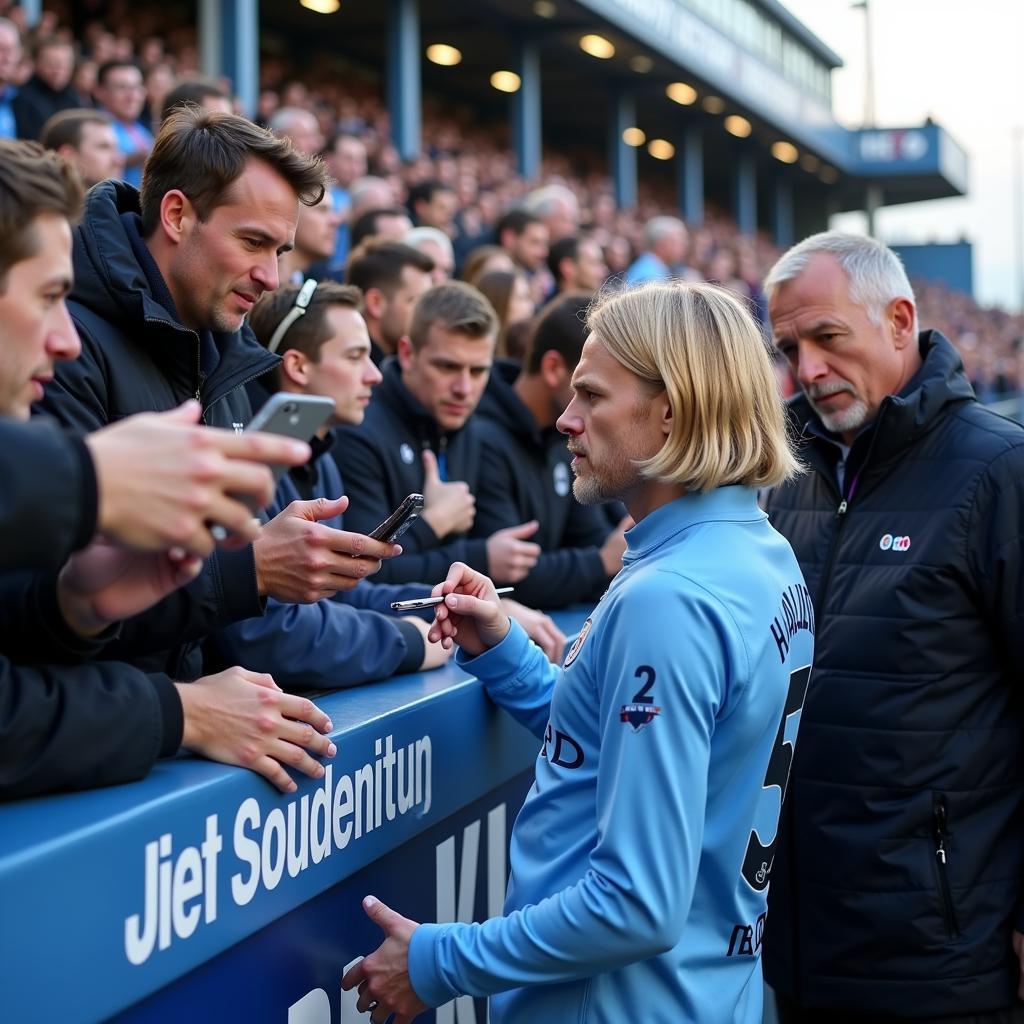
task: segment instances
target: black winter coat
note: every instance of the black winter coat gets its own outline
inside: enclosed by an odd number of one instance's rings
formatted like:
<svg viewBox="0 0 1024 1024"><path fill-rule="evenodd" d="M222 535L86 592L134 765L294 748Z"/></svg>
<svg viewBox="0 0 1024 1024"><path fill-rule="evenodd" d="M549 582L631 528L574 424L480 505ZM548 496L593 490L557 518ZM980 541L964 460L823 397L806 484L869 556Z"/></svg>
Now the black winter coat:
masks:
<svg viewBox="0 0 1024 1024"><path fill-rule="evenodd" d="M138 214L138 191L123 182L108 181L95 186L87 195L84 219L74 233L73 253L75 284L68 305L83 345L79 359L58 364L54 382L48 386L41 408L72 429L85 433L140 411L167 411L194 397L202 403L204 423L241 430L253 413L244 385L272 369L280 360L257 343L247 324L234 335L213 335L220 360L208 378L201 373L200 338L157 300L133 249L122 214ZM125 625L120 640L106 649L105 656L124 658L153 671L164 671L176 679L193 678L202 672L198 641L221 625L263 613L263 605L257 593L252 547L236 552L217 552L208 559L199 578Z"/></svg>
<svg viewBox="0 0 1024 1024"><path fill-rule="evenodd" d="M90 454L82 438L62 434L51 425L41 422L26 424L0 418L0 570L60 567L71 553L89 542L96 530L97 506L96 478Z"/></svg>
<svg viewBox="0 0 1024 1024"><path fill-rule="evenodd" d="M817 625L814 667L802 715L772 874L764 949L765 976L772 986L806 1006L910 1017L973 1013L1015 1004L1018 972L1010 941L1021 904L1024 867L1024 575L1020 552L1024 533L1024 429L978 405L953 345L935 331L920 336L923 366L900 395L885 399L873 427L857 438L847 460L843 495L837 489L835 467L838 453L802 398L792 405L812 472L772 493L767 506L773 524L792 544L815 602Z"/></svg>
<svg viewBox="0 0 1024 1024"><path fill-rule="evenodd" d="M571 458L564 436L553 427L542 429L511 386L518 372L518 364L496 363L478 411L483 439L482 474L486 482L485 493L478 498L474 532L485 537L497 530L532 520L539 521L538 532L526 539L541 545L542 555L527 577L516 584L516 599L531 607L554 608L598 599L608 582L599 550L609 532L608 522L599 506L582 506L572 494Z"/></svg>
<svg viewBox="0 0 1024 1024"><path fill-rule="evenodd" d="M345 513L346 530L367 534L388 516L408 494L423 491L424 477L422 452L428 448L446 461L448 481L466 481L471 493L478 495L481 478L481 442L478 425L472 416L459 431L445 432L403 385L397 359L387 359L382 366L383 380L376 390L361 425L337 430L333 453L343 477L350 504ZM435 583L444 579L452 562L461 561L482 572L487 573L486 540L457 535L441 539L421 517L402 535L403 555L384 561L375 581L394 583L422 582Z"/></svg>

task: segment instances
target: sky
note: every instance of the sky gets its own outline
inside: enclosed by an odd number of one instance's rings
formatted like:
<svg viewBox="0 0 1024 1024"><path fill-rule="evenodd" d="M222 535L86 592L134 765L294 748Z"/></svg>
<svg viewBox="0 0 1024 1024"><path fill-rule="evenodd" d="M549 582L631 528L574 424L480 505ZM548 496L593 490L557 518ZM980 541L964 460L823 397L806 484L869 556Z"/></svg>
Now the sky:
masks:
<svg viewBox="0 0 1024 1024"><path fill-rule="evenodd" d="M1024 1L1011 0L870 0L875 122L880 127L909 127L931 115L969 154L968 196L882 209L876 221L879 238L890 243L948 242L964 238L974 243L974 290L979 303L1021 310L1023 284L1017 251L1017 231L1023 231L1024 180L1014 178L1014 147L1024 165ZM850 0L783 0L784 5L844 61L844 67L833 72L833 111L839 123L856 128L864 124L866 51L863 10L853 8ZM848 213L833 219L832 227L866 231L864 216ZM1023 133L1014 140L1015 126Z"/></svg>

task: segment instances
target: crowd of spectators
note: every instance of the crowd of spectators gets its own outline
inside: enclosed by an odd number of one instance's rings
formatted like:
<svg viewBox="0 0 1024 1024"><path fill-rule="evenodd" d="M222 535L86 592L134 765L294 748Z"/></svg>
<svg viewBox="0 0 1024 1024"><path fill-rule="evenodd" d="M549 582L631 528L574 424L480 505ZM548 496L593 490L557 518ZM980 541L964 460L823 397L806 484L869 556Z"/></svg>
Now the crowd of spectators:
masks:
<svg viewBox="0 0 1024 1024"><path fill-rule="evenodd" d="M524 253L514 260L527 273L536 305L555 290L554 277L545 263L548 249L569 235L598 245L607 277L621 277L650 246L645 231L653 218L674 212L674 189L670 182L641 182L636 206L619 209L599 155L545 153L538 182L518 176L506 126L477 118L471 109L425 99L422 119L423 149L415 160L403 161L390 138L389 118L377 86L350 76L339 78L325 53L304 66L300 81L290 60L264 53L256 120L289 137L301 152L323 151L336 183L330 196L338 222L336 248L329 265L338 272L359 237L381 232L402 240L411 226L433 226L453 242L448 254L427 238L415 244L434 259L436 281L449 270L468 280L481 276L467 258L482 245L498 242L501 223L510 210L541 211L546 228L534 242L533 265ZM124 177L136 184L142 161L169 99L233 103L228 80L217 82L201 77L195 25L156 7L131 7L123 0L106 4L103 19L87 21L73 35L70 4L51 4L33 29L25 27L23 8L0 4L0 11L22 30L20 41L0 29L0 78L7 91L0 99L0 133L38 139L48 116L66 108L96 108L110 114L124 160ZM940 328L961 348L971 380L987 401L1024 389L1024 318L985 307L939 284L919 282L922 324ZM759 282L780 252L766 235L743 236L727 213L709 205L701 225L691 225L678 262L684 277L718 282L748 300L762 322L765 311ZM484 269L508 271L500 262Z"/></svg>

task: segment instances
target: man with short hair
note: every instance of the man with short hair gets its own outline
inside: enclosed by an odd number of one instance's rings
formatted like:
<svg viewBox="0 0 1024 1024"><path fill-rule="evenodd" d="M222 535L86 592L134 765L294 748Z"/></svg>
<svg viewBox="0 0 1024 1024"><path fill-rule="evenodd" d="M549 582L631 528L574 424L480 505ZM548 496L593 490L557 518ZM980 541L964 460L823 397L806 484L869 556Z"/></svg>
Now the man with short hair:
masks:
<svg viewBox="0 0 1024 1024"><path fill-rule="evenodd" d="M458 563L434 592L445 595L430 636L460 645L459 661L482 681L492 699L533 732L541 743L533 785L514 823L505 914L486 921L416 925L371 896L362 905L386 936L382 945L345 974L341 986L358 989L357 1008L381 1022L393 1011L402 1022L462 995L490 996L489 1019L496 1024L586 1020L606 1024L630 1021L762 1024L762 981L756 944L763 923L776 826L814 641L803 579L792 551L757 506L757 488L779 484L796 471L768 353L755 325L734 297L707 286L667 285L617 293L590 313L588 338L572 379L572 400L557 421L573 452L574 492L583 503L622 499L634 519L623 564L560 667L548 665L500 610L491 580Z"/></svg>
<svg viewBox="0 0 1024 1024"><path fill-rule="evenodd" d="M477 497L475 531L484 535L522 522L535 521L540 525L531 539L541 546L541 556L526 578L516 585L517 598L532 607L555 608L596 599L621 567L626 521L613 530L599 508L581 505L571 492L571 456L555 423L571 397L570 382L586 338L585 316L593 295L577 292L554 299L539 313L531 329L524 364L499 361L492 370L486 394L479 407L479 428L483 441L482 491Z"/></svg>
<svg viewBox="0 0 1024 1024"><path fill-rule="evenodd" d="M556 241L548 250L547 265L555 284L556 294L562 294L580 290L594 292L601 288L610 273L600 246L593 237L571 235Z"/></svg>
<svg viewBox="0 0 1024 1024"><path fill-rule="evenodd" d="M546 226L540 218L522 209L513 209L501 217L496 226L496 236L498 244L509 254L515 263L530 275L543 269L548 255L549 234Z"/></svg>
<svg viewBox="0 0 1024 1024"><path fill-rule="evenodd" d="M231 98L217 79L200 75L191 75L179 79L164 98L160 119L161 123L179 106L193 104L203 109L231 113L233 109Z"/></svg>
<svg viewBox="0 0 1024 1024"><path fill-rule="evenodd" d="M70 42L58 37L45 37L34 43L33 74L19 89L12 105L19 138L36 141L41 139L43 126L54 115L64 110L81 107L83 101L72 84L75 62L74 50Z"/></svg>
<svg viewBox="0 0 1024 1024"><path fill-rule="evenodd" d="M125 159L124 181L136 188L140 187L143 165L154 144L154 138L148 126L140 119L145 105L146 92L141 69L131 60L115 59L106 62L98 68L94 92L100 106L112 116L119 147Z"/></svg>
<svg viewBox="0 0 1024 1024"><path fill-rule="evenodd" d="M631 286L650 281L665 281L673 279L693 280L696 276L684 263L688 251L689 237L685 224L677 218L669 216L656 216L647 221L644 227L644 241L645 249L629 267L626 271L626 283Z"/></svg>
<svg viewBox="0 0 1024 1024"><path fill-rule="evenodd" d="M54 150L75 167L87 189L100 181L123 176L125 165L110 116L103 111L83 108L72 108L56 114L47 121L42 130L41 141L45 148Z"/></svg>
<svg viewBox="0 0 1024 1024"><path fill-rule="evenodd" d="M1024 428L985 409L977 402L956 349L936 330L919 331L913 292L896 254L874 239L829 232L812 236L783 254L764 281L775 342L802 389L789 408L809 474L774 490L766 503L774 524L791 542L804 570L821 630L782 821L764 944L766 978L776 992L783 1022L1021 1021L1024 837L1024 714L1018 690L1024 664L1022 541L1024 537Z"/></svg>
<svg viewBox="0 0 1024 1024"><path fill-rule="evenodd" d="M318 155L322 151L324 139L318 120L311 112L300 107L282 107L275 112L271 118L268 126L271 132L279 137L287 137L298 152L311 157Z"/></svg>
<svg viewBox="0 0 1024 1024"><path fill-rule="evenodd" d="M6 18L0 18L0 139L13 139L17 137L17 126L13 109L13 102L17 94L17 75L22 56L22 48L20 32L14 22Z"/></svg>
<svg viewBox="0 0 1024 1024"><path fill-rule="evenodd" d="M482 447L478 425L471 417L485 389L493 358L498 321L491 305L477 290L461 282L449 282L427 290L415 305L411 328L398 339L397 358L383 365L383 380L361 426L340 428L334 451L351 499L347 522L352 529L367 531L387 516L409 493L418 492L425 496L424 512L403 537L404 553L399 563L382 569L381 579L396 582L440 580L454 559L486 569L503 582L514 583L524 578L539 556L539 547L525 539L537 529L537 523L518 524L485 537L471 537L475 514L475 496L480 486Z"/></svg>
<svg viewBox="0 0 1024 1024"><path fill-rule="evenodd" d="M294 285L300 285L309 277L321 279L329 273L327 263L333 252L339 218L334 208L332 194L328 188L318 203L300 207L293 248L281 256L279 266L282 280Z"/></svg>
<svg viewBox="0 0 1024 1024"><path fill-rule="evenodd" d="M416 226L434 227L451 237L454 231L453 221L459 204L454 189L440 181L431 179L414 185L409 192L408 204Z"/></svg>
<svg viewBox="0 0 1024 1024"><path fill-rule="evenodd" d="M134 412L167 410L194 396L202 404L205 423L241 431L253 414L244 385L271 371L280 360L257 343L244 320L259 296L279 286L278 259L293 243L298 205L318 201L324 190L323 166L244 118L188 107L177 110L164 122L147 165L141 193L122 183L104 182L89 193L82 225L76 232L75 285L69 306L84 347L80 358L59 368L40 406L69 426L87 432ZM220 625L261 614L265 597L307 603L351 586L379 567L379 559L396 553L397 548L318 524L342 510L344 498L331 502L295 503L262 527L251 547L214 554L195 583L178 595L174 615L166 610L162 622L139 624L151 653L153 635L168 639L167 650L144 655L145 664L165 668L179 678L200 672L199 640ZM127 649L137 638L123 635L117 643Z"/></svg>
<svg viewBox="0 0 1024 1024"><path fill-rule="evenodd" d="M324 151L324 159L334 180L331 190L336 211L341 221L337 231L336 245L331 260L331 269L340 270L344 267L350 248L356 244L350 237L350 223L352 211L352 199L349 191L353 183L367 173L367 157L366 146L360 138L345 132L336 132Z"/></svg>
<svg viewBox="0 0 1024 1024"><path fill-rule="evenodd" d="M0 429L4 484L0 512L0 800L129 781L143 776L157 757L174 754L181 744L222 762L248 765L288 792L296 788L280 760L318 777L324 769L306 753L334 755L327 737L297 733L296 719L324 731L330 722L308 702L280 694L272 679L236 668L186 685L106 659L103 631L120 619L145 609L196 574L210 539L195 535L191 516L222 515L230 523L231 492L265 502L270 481L266 468L236 461L236 457L296 462L293 443L258 435L243 439L192 425L199 409L186 406L164 416L132 417L83 439L60 436L45 424L21 424L58 363L76 358L80 344L64 301L71 284L71 226L81 211L81 186L68 163L34 143L0 142ZM59 574L12 574L13 569L60 569ZM104 537L65 559L90 541L98 526ZM172 545L189 549L185 556L166 551Z"/></svg>
<svg viewBox="0 0 1024 1024"><path fill-rule="evenodd" d="M422 226L413 229L404 237L403 242L429 256L434 261L434 269L431 276L433 284L440 284L452 278L454 273L454 250L451 239L443 231L434 227Z"/></svg>
<svg viewBox="0 0 1024 1024"><path fill-rule="evenodd" d="M351 222L349 255L366 240L372 236L401 242L412 229L412 222L403 206L388 206L386 207L374 207L363 211Z"/></svg>
<svg viewBox="0 0 1024 1024"><path fill-rule="evenodd" d="M564 237L578 233L580 225L580 215L579 202L574 192L566 186L556 182L536 189L528 195L524 204L527 211L541 220L547 229L549 242L555 242Z"/></svg>
<svg viewBox="0 0 1024 1024"><path fill-rule="evenodd" d="M345 282L359 288L364 296L364 316L370 336L373 362L379 367L386 356L395 354L401 339L409 334L415 302L430 288L434 264L429 256L398 241L370 238L351 252L345 271Z"/></svg>

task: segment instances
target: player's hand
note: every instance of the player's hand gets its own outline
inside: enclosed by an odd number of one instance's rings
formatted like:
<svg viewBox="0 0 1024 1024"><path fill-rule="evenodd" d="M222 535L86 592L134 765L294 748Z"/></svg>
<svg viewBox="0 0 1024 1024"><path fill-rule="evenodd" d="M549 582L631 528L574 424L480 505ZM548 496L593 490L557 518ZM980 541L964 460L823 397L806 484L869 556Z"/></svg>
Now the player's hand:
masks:
<svg viewBox="0 0 1024 1024"><path fill-rule="evenodd" d="M445 602L435 607L435 620L428 633L431 640L440 643L449 650L455 642L469 655L476 656L500 642L508 633L510 622L490 578L457 561L450 568L446 580L433 588L432 596L446 596Z"/></svg>
<svg viewBox="0 0 1024 1024"><path fill-rule="evenodd" d="M386 937L378 949L351 968L342 979L341 986L345 992L358 987L357 1009L362 1013L369 1013L372 1024L384 1024L393 1013L392 1024L407 1024L429 1007L420 1000L412 986L408 970L408 953L412 935L419 924L403 917L372 896L367 896L363 901L363 908L372 921L380 927Z"/></svg>

